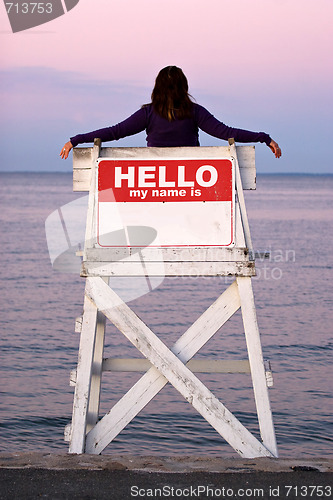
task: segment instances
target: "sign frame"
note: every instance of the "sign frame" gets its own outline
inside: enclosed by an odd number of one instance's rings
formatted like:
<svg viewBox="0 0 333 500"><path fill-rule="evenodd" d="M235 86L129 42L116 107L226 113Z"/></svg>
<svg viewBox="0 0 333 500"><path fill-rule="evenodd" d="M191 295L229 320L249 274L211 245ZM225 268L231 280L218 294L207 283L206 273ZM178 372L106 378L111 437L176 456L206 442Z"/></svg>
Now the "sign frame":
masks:
<svg viewBox="0 0 333 500"><path fill-rule="evenodd" d="M171 247L175 248L194 247L220 247L231 248L235 246L235 161L233 156L189 156L185 158L181 155L173 156L153 157L144 155L139 157L99 157L96 164L95 200L96 206L95 214L96 242L96 248L123 248L148 246L153 247ZM157 219L167 221L177 214L177 220L182 218L188 220L192 218L192 213L199 217L201 226L195 229L193 236L185 234L178 238L172 238L159 227L157 232L162 235L162 240L139 242L129 240L126 228L134 225L128 223L127 215L132 211L138 215L142 207L142 222L135 225L147 228L152 225L144 221L153 219L146 217L148 213L154 213L153 221L158 225ZM100 173L105 164L109 164L109 169L121 166L127 168L125 175L120 174L120 180L128 183L127 190L139 191L139 186L134 183L141 178L141 187L145 186L145 199L150 197L150 201L146 202L136 198L131 202L125 191L120 194L121 201L117 201L120 191L115 195L114 191L104 196L105 189L109 184L100 178ZM111 199L114 209L120 213L120 220L123 216L125 220L123 227L127 239L126 243L106 244L103 229L101 204ZM149 191L160 189L161 174L164 191L180 191L181 186L185 192L175 201L166 195L166 199L156 201L151 199L153 195ZM204 193L199 200L194 199L194 192L198 187L198 180ZM220 229L223 223L226 228L226 220L228 225L223 234ZM209 235L202 240L204 232ZM139 216L134 217L136 224ZM213 183L216 170L216 182ZM189 194L192 190L192 201ZM131 175L128 167L132 168ZM223 178L226 171L228 176ZM177 210L181 210L179 217ZM177 176L175 168L177 164ZM114 185L116 181L114 173ZM207 216L210 224L207 224ZM113 185L111 181L111 190Z"/></svg>

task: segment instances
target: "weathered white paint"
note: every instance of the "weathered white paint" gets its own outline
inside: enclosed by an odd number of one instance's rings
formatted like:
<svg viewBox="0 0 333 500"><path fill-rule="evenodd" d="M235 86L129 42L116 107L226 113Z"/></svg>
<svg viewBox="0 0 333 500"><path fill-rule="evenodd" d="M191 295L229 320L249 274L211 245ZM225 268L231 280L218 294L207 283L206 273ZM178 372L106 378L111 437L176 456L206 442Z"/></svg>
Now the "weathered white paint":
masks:
<svg viewBox="0 0 333 500"><path fill-rule="evenodd" d="M242 247L246 247L245 238L242 223L241 215L240 210L239 203L236 202L235 207L235 248ZM249 253L248 253L248 258L249 256L250 258ZM247 248L247 252L250 252L248 250Z"/></svg>
<svg viewBox="0 0 333 500"><path fill-rule="evenodd" d="M149 402L165 385L167 381L153 366L112 408L101 420L87 436L87 452L94 453L100 453L121 431ZM171 349L184 363L188 362L208 341L225 322L239 309L240 305L236 284L234 281L223 293L191 326L180 338Z"/></svg>
<svg viewBox="0 0 333 500"><path fill-rule="evenodd" d="M250 373L250 366L248 360L223 360L201 359L197 359L195 360L191 360L185 365L194 373ZM153 366L148 359L132 358L107 358L103 360L103 371L122 372L146 372Z"/></svg>
<svg viewBox="0 0 333 500"><path fill-rule="evenodd" d="M84 311L79 350L77 370L77 377L74 395L72 421L72 429L69 453L84 453L85 449L85 441L88 405L89 404L90 386L95 340L95 336L97 316L97 307L85 293L84 304Z"/></svg>
<svg viewBox="0 0 333 500"><path fill-rule="evenodd" d="M184 364L182 360L169 350L124 302L120 303L120 299L115 292L105 285L101 278L87 278L87 293L97 306L115 325L151 362L154 366L183 396L189 402L195 407L198 411L240 455L248 457L265 456L272 456L270 452L252 435ZM87 450L92 451L87 437ZM99 444L95 443L95 450Z"/></svg>
<svg viewBox="0 0 333 500"><path fill-rule="evenodd" d="M236 186L238 201L240 212L242 224L245 240L245 245L249 250L250 255L253 260L253 248L250 231L245 202L242 183L238 158L237 151L234 140L229 138L230 149L230 153L235 159L235 174Z"/></svg>
<svg viewBox="0 0 333 500"><path fill-rule="evenodd" d="M85 242L83 254L83 260L86 260L86 250L88 246L93 246L95 237L95 230L96 216L95 212L96 206L95 198L96 182L96 162L98 157L100 153L100 149L101 143L100 139L95 139L93 149L91 155L91 169L92 173L91 178L89 195L88 202L87 216L86 223Z"/></svg>
<svg viewBox="0 0 333 500"><path fill-rule="evenodd" d="M164 262L162 267L160 262L153 262L145 261L146 267L146 272L148 276L224 276L255 276L254 262ZM110 262L84 262L82 264L81 276L85 277L104 276L143 276L142 265L140 262L130 262L126 261Z"/></svg>
<svg viewBox="0 0 333 500"><path fill-rule="evenodd" d="M105 262L118 261L130 257L132 262L136 261L141 262L142 258L154 262L162 260L164 262L172 262L176 261L187 262L249 262L249 256L248 249L244 247L231 248L223 247L169 247L160 248L150 247L118 247L113 248L88 248L86 253L88 262Z"/></svg>
<svg viewBox="0 0 333 500"><path fill-rule="evenodd" d="M145 262L145 274L152 276L217 276L242 275L251 276L255 275L255 269L254 262L249 260L249 253L247 248L200 247L192 248L187 247L181 248L161 248L147 247L143 248L130 247L126 248L86 248L87 260L83 262L81 276L143 276L142 262ZM239 210L236 205L236 238L244 240L243 234L237 227L241 224Z"/></svg>
<svg viewBox="0 0 333 500"><path fill-rule="evenodd" d="M264 363L262 353L261 343L251 282L250 278L240 277L236 279L241 302L241 309L246 341L251 371L252 380L260 430L263 442L274 456L278 456L277 446L272 415L269 398Z"/></svg>
<svg viewBox="0 0 333 500"><path fill-rule="evenodd" d="M98 310L96 321L96 335L92 368L90 385L90 393L88 410L86 431L89 431L98 421L100 401L101 385L103 366L103 359L104 345L105 331L106 317ZM103 278L106 284L110 280L107 278Z"/></svg>
<svg viewBox="0 0 333 500"><path fill-rule="evenodd" d="M145 159L182 157L187 158L216 158L222 155L224 157L230 157L230 150L228 146L220 146L216 147L180 148L101 148L100 153L100 157L105 158L145 158ZM73 148L73 191L89 191L91 186L91 178L92 152L93 148L89 147L82 148ZM237 146L237 153L242 181L243 185L243 189L256 189L255 146Z"/></svg>

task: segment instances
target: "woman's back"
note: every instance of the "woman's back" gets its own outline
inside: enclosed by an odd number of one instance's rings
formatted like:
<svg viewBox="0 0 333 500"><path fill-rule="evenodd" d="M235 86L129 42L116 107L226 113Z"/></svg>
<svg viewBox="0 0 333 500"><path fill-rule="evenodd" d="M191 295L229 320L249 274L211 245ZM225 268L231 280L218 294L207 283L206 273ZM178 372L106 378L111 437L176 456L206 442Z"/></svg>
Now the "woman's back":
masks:
<svg viewBox="0 0 333 500"><path fill-rule="evenodd" d="M218 120L208 111L203 107L193 102L188 92L188 82L182 70L175 66L168 66L159 71L152 94L152 102L144 106L125 120L115 125L84 134L80 134L70 138L63 148L60 154L61 158L67 158L70 150L77 145L81 143L93 142L94 138L100 138L102 142L117 140L147 130L147 147L166 147L199 146L199 129L214 137L225 140L233 137L235 141L244 143L255 142L267 143L277 158L281 156L281 151L277 143L267 134L263 132L256 132L230 127Z"/></svg>
<svg viewBox="0 0 333 500"><path fill-rule="evenodd" d="M156 113L151 104L144 107L146 118L147 146L150 147L167 147L190 146L199 146L198 127L195 119L194 108L192 117L177 119L170 121Z"/></svg>

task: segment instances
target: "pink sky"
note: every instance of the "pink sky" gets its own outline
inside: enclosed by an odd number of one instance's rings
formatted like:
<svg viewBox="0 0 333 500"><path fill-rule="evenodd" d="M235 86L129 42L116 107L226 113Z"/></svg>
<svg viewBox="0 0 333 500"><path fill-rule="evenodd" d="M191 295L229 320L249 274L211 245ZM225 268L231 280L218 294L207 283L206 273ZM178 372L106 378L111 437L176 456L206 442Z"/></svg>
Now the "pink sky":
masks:
<svg viewBox="0 0 333 500"><path fill-rule="evenodd" d="M297 156L294 143L287 144L296 129L299 140L307 135L306 144L313 140L311 131L327 140L331 102L332 74L332 35L333 1L326 0L208 0L204 2L192 0L80 0L79 4L67 14L42 26L19 33L11 33L4 6L0 5L1 69L6 71L2 93L7 121L18 119L31 121L31 112L35 110L34 120L42 121L59 120L59 138L63 119L63 138L67 139L66 117L73 126L104 126L124 118L142 103L148 100L155 76L160 68L169 64L181 66L188 77L192 94L218 117L230 125L267 131L280 142L284 150L290 148L292 163ZM115 92L108 104L113 111L103 109L98 81L109 84L111 92ZM82 101L96 109L96 122L89 122L89 110L82 105ZM41 69L54 70L42 85L39 77ZM22 68L31 68L30 81L25 82ZM280 171L284 171L282 160L278 165L269 159L269 164ZM91 87L89 92L80 93L82 82ZM70 90L66 82L62 88L61 80L71 79ZM6 87L6 75L9 71L11 76ZM72 135L85 130L71 130ZM286 123L292 126L292 130L286 130ZM13 68L17 68L17 73L11 74ZM32 73L38 67L34 78Z"/></svg>
<svg viewBox="0 0 333 500"><path fill-rule="evenodd" d="M313 80L316 72L321 77L332 77L332 65L326 62L331 59L332 43L331 23L333 12L333 3L329 0L237 0L230 1L216 0L197 1L193 0L128 0L124 1L106 0L80 0L79 4L66 15L39 27L19 33L5 35L4 31L10 30L4 7L0 11L0 29L2 33L2 46L1 63L3 67L22 66L44 66L64 70L76 71L117 81L127 81L150 84L159 68L176 61L187 70L189 76L204 87L218 89L221 78L234 79L246 74L251 82L262 78L267 82L290 82L303 78Z"/></svg>

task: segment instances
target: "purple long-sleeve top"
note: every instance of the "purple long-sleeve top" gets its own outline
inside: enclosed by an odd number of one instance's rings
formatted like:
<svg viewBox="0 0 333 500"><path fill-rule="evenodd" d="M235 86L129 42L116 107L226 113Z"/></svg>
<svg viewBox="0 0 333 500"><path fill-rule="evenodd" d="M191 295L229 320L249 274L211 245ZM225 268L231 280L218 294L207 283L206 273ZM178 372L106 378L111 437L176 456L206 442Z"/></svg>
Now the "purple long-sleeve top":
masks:
<svg viewBox="0 0 333 500"><path fill-rule="evenodd" d="M193 116L189 118L174 120L170 122L156 113L153 108L152 104L144 106L125 120L113 126L100 129L84 134L79 134L70 138L71 142L74 147L82 143L92 142L96 138L100 138L102 142L112 141L136 134L146 129L147 136L146 138L148 147L162 147L199 146L199 129L214 137L225 140L232 138L237 142L247 143L252 142L261 142L269 145L271 141L270 136L263 132L254 132L231 127L228 126L216 119L210 112L200 105L193 103Z"/></svg>

